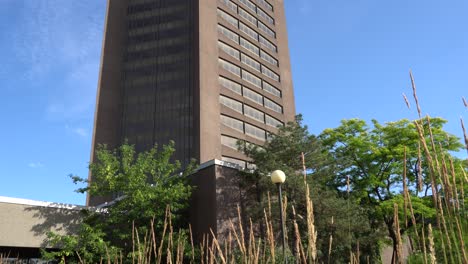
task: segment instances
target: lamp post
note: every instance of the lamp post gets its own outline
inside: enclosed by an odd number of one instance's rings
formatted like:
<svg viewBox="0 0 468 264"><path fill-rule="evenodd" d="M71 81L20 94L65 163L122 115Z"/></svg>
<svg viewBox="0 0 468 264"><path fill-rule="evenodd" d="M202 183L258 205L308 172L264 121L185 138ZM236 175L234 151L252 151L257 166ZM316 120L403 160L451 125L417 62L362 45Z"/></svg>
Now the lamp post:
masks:
<svg viewBox="0 0 468 264"><path fill-rule="evenodd" d="M278 196L280 207L281 228L282 240L282 247L284 263L287 263L287 260L285 252L285 245L286 243L285 234L284 219L283 214L282 193L281 185L285 182L286 178L286 176L284 172L280 170L276 170L272 172L271 177L271 181L278 186Z"/></svg>

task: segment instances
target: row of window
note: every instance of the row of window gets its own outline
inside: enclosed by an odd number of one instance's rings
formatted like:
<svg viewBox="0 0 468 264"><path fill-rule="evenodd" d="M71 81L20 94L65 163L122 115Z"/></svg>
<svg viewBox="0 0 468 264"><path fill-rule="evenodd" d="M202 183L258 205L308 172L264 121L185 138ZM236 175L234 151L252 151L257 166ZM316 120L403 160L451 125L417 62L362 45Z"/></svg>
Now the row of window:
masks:
<svg viewBox="0 0 468 264"><path fill-rule="evenodd" d="M252 58L248 56L243 53L240 53L241 62L246 65L258 72L260 72L264 75L280 83L280 79L279 75L274 72L262 64L261 64ZM262 83L261 79L254 75L242 69L243 75L242 73L242 78L254 85L260 88L262 87ZM225 52L238 60L239 60L239 51L219 41L218 46ZM225 65L225 63L221 63L226 70L230 71L240 77L240 67L231 63L231 65Z"/></svg>
<svg viewBox="0 0 468 264"><path fill-rule="evenodd" d="M275 66L278 66L278 60L271 56L267 53L259 48L255 45L249 41L240 36L236 33L226 28L221 25L218 25L218 32L223 35L230 40L241 46L246 49L251 53L258 57L260 57L264 60ZM276 46L275 46L267 40L266 39L266 43L273 45L269 48L273 48L275 50L276 50Z"/></svg>
<svg viewBox="0 0 468 264"><path fill-rule="evenodd" d="M137 52L143 50L166 47L183 44L187 44L188 46L189 40L188 36L178 36L171 38L159 39L151 41L139 43L135 43L130 45L127 45L127 51L132 52L136 51Z"/></svg>
<svg viewBox="0 0 468 264"><path fill-rule="evenodd" d="M220 76L219 79L220 85L258 104L276 112L281 114L283 110L282 107L271 100L252 90L246 87L242 87L241 85L226 78Z"/></svg>
<svg viewBox="0 0 468 264"><path fill-rule="evenodd" d="M266 20L269 24L274 25L275 23L273 18L267 14L267 13L250 1L246 0L238 0L242 3L251 11L256 14L260 17ZM237 13L239 9L239 14L241 8L236 4L229 0L221 0L221 3L222 2L232 10ZM273 11L273 7L267 2L264 0L257 0L258 3L263 7L271 11Z"/></svg>
<svg viewBox="0 0 468 264"><path fill-rule="evenodd" d="M227 97L222 95L219 97L220 103L231 109L260 122L268 125L274 127L282 126L283 124L282 122L256 109L236 100Z"/></svg>
<svg viewBox="0 0 468 264"><path fill-rule="evenodd" d="M189 8L188 7L185 3L181 5L172 6L166 7L161 7L157 9L143 9L138 11L140 12L133 12L131 6L129 6L128 11L128 19L131 20L158 16L172 14L178 14L182 11L183 11Z"/></svg>
<svg viewBox="0 0 468 264"><path fill-rule="evenodd" d="M235 27L239 29L250 37L258 41L261 35L247 25L237 19L224 11L220 9L217 10L219 16L221 17ZM276 33L267 26L261 22L244 10L240 8L239 11L239 15L261 30L265 34L273 38L276 38Z"/></svg>
<svg viewBox="0 0 468 264"><path fill-rule="evenodd" d="M266 131L262 129L245 122L225 115L221 115L221 123L225 125L242 133L262 141L266 141L266 135L267 135Z"/></svg>
<svg viewBox="0 0 468 264"><path fill-rule="evenodd" d="M165 23L156 24L150 25L144 25L140 27L134 28L129 30L128 35L131 36L139 35L148 33L153 32L155 32L167 30L173 30L177 28L181 28L185 27L188 23L184 20L180 20L176 21L173 21Z"/></svg>

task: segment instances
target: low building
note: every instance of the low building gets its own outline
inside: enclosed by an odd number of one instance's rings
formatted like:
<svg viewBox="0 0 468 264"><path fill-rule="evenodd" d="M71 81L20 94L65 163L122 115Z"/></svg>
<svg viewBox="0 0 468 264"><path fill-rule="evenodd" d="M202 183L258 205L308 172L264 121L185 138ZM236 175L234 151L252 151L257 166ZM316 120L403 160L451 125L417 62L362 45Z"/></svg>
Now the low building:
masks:
<svg viewBox="0 0 468 264"><path fill-rule="evenodd" d="M80 210L87 208L82 206L68 204L38 201L0 196L0 254L3 259L26 260L26 263L36 263L40 255L40 248L45 248L52 249L46 243L47 233L50 231L60 234L72 234L76 231L80 221Z"/></svg>

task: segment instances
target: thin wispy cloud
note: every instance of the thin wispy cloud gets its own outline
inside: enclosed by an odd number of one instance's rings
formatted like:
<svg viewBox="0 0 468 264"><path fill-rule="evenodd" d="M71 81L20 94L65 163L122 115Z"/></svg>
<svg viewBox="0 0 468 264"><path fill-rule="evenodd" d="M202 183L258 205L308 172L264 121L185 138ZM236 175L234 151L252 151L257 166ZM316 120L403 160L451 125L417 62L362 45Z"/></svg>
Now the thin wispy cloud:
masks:
<svg viewBox="0 0 468 264"><path fill-rule="evenodd" d="M24 6L20 14L20 18L12 37L15 59L25 68L23 78L30 81L53 80L51 87L46 88L49 102L45 110L47 120L64 121L69 121L83 118L93 112L99 67L105 6L105 1L86 0L80 1L46 0L22 0Z"/></svg>
<svg viewBox="0 0 468 264"><path fill-rule="evenodd" d="M299 12L304 15L310 14L312 10L312 0L299 0Z"/></svg>
<svg viewBox="0 0 468 264"><path fill-rule="evenodd" d="M30 162L28 165L28 167L33 168L38 168L45 167L43 166L45 165L40 162Z"/></svg>
<svg viewBox="0 0 468 264"><path fill-rule="evenodd" d="M87 138L89 135L88 129L81 127L71 127L68 125L65 126L65 127L67 131L68 131L74 134L79 136L80 137Z"/></svg>
<svg viewBox="0 0 468 264"><path fill-rule="evenodd" d="M74 133L82 137L87 137L88 135L87 129L86 131L84 128L77 128L73 130Z"/></svg>

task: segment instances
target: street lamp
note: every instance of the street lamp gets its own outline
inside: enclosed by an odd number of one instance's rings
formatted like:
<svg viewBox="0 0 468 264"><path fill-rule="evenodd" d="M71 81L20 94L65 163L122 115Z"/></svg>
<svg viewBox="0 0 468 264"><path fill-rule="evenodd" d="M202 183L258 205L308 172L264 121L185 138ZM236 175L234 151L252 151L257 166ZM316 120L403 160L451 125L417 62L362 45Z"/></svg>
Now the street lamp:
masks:
<svg viewBox="0 0 468 264"><path fill-rule="evenodd" d="M286 241L285 236L284 219L283 214L282 193L281 185L285 182L286 178L286 176L284 172L280 170L276 170L272 172L271 177L271 181L278 186L278 196L280 207L281 228L282 238L282 249L283 253L284 263L287 263L287 260L285 252L285 247Z"/></svg>

